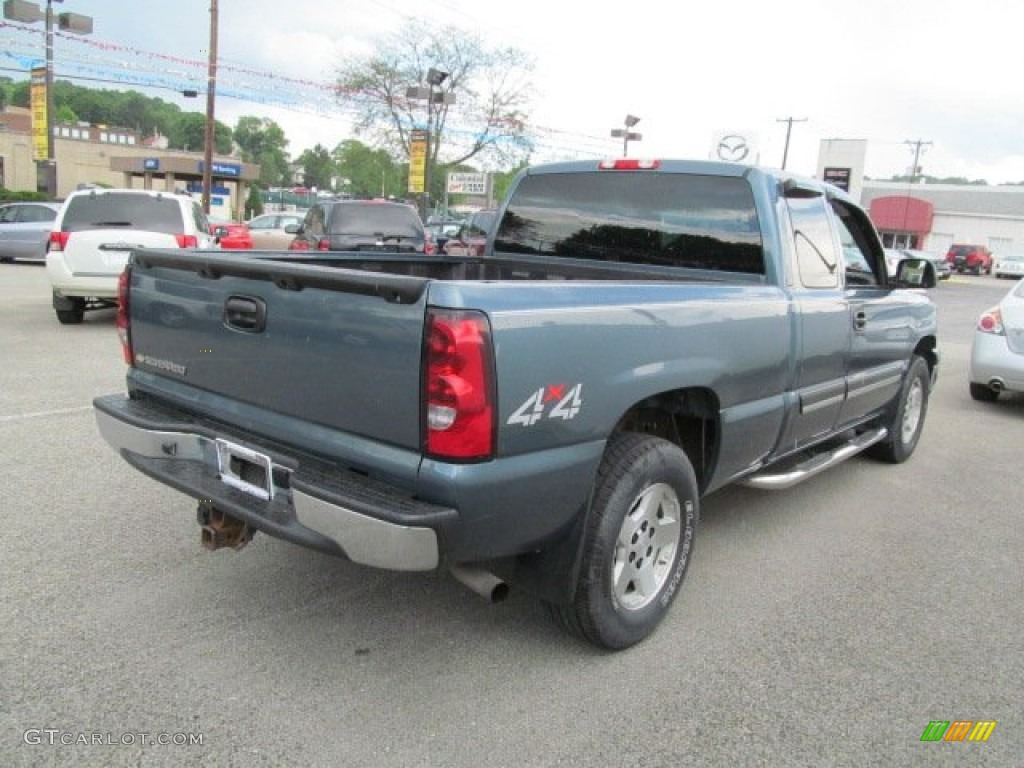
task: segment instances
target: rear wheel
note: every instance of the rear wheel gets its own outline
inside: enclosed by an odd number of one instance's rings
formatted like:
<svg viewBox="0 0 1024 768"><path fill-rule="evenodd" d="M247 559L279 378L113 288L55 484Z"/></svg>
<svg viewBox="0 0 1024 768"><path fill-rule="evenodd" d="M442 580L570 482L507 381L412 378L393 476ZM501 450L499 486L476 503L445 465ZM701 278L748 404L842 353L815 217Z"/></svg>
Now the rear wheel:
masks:
<svg viewBox="0 0 1024 768"><path fill-rule="evenodd" d="M994 402L999 398L999 393L986 385L973 382L970 382L969 387L971 396L974 400L982 402Z"/></svg>
<svg viewBox="0 0 1024 768"><path fill-rule="evenodd" d="M567 605L548 605L552 613L565 627L596 645L611 649L624 649L648 637L662 620L677 593L687 568L699 513L699 498L695 475L686 454L676 445L663 439L634 433L613 436L606 448L590 508L579 579L572 601Z"/></svg>
<svg viewBox="0 0 1024 768"><path fill-rule="evenodd" d="M61 324L78 324L82 322L84 317L85 305L84 299L78 298L67 299L72 303L70 307L65 309L55 308L55 312L58 320Z"/></svg>
<svg viewBox="0 0 1024 768"><path fill-rule="evenodd" d="M885 440L870 447L866 451L869 456L892 463L901 463L910 457L917 445L924 425L929 398L931 377L927 362L921 356L915 355L904 379L893 415L888 425L889 435Z"/></svg>

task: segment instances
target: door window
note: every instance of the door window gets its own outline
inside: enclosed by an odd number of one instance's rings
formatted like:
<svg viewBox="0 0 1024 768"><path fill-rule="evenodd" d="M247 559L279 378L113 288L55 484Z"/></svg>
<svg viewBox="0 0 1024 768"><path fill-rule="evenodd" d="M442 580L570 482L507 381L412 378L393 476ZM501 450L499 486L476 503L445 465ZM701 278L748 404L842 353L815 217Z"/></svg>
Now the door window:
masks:
<svg viewBox="0 0 1024 768"><path fill-rule="evenodd" d="M829 221L824 196L787 197L786 202L790 212L796 256L801 283L808 288L833 288L838 286L841 260L838 254Z"/></svg>

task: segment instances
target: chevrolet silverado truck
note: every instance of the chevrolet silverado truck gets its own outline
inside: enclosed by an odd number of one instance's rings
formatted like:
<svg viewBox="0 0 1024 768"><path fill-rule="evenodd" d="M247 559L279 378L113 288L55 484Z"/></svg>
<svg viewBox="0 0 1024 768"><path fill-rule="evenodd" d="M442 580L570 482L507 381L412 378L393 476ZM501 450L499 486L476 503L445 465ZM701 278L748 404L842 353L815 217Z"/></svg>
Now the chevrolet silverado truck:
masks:
<svg viewBox="0 0 1024 768"><path fill-rule="evenodd" d="M862 208L833 185L765 169L712 162L623 160L548 164L525 170L514 180L481 257L366 252L220 254L215 252L139 249L120 278L117 324L127 368L127 392L94 399L99 430L131 466L197 500L202 543L209 548L241 547L258 531L367 566L404 571L447 571L480 593L498 600L511 586L535 594L566 629L599 646L619 650L641 641L655 629L675 599L691 559L702 497L735 482L772 490L790 486L861 452L895 464L908 459L918 443L939 364L935 308L925 289L935 286L934 266L927 260L905 260L889 275L878 235Z"/></svg>

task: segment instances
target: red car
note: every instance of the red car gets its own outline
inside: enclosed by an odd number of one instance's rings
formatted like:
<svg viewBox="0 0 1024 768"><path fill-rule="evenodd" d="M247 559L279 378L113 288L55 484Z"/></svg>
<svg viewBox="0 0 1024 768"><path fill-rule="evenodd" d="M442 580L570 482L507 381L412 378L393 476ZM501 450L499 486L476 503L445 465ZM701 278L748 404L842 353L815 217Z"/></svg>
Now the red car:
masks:
<svg viewBox="0 0 1024 768"><path fill-rule="evenodd" d="M949 249L946 258L953 270L959 273L970 272L977 275L991 273L993 264L993 256L987 247L978 245L954 244Z"/></svg>
<svg viewBox="0 0 1024 768"><path fill-rule="evenodd" d="M253 240L248 226L243 223L216 221L210 221L210 231L221 249L253 249Z"/></svg>

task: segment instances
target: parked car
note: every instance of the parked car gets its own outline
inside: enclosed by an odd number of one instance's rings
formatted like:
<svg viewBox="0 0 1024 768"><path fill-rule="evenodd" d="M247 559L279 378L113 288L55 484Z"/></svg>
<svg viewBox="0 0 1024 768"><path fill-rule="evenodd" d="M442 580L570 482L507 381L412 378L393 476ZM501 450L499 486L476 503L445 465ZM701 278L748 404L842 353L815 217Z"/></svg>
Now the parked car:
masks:
<svg viewBox="0 0 1024 768"><path fill-rule="evenodd" d="M442 251L446 243L457 234L463 222L453 221L446 221L427 224L425 228L428 234L432 239L438 251Z"/></svg>
<svg viewBox="0 0 1024 768"><path fill-rule="evenodd" d="M435 253L434 244L428 238L416 208L402 203L371 200L332 200L318 202L309 209L301 226L290 245L289 250L351 251L367 251L409 253Z"/></svg>
<svg viewBox="0 0 1024 768"><path fill-rule="evenodd" d="M253 240L248 226L244 223L216 220L210 220L210 232L214 237L217 244L222 249L238 250L242 249L247 250L253 249Z"/></svg>
<svg viewBox="0 0 1024 768"><path fill-rule="evenodd" d="M1004 392L1024 392L1024 278L1009 290L998 305L987 310L979 316L972 343L969 371L969 386L971 397L978 401L993 402Z"/></svg>
<svg viewBox="0 0 1024 768"><path fill-rule="evenodd" d="M1000 256L996 257L993 269L993 275L997 278L1017 278L1024 277L1024 254L1011 254L1013 255Z"/></svg>
<svg viewBox="0 0 1024 768"><path fill-rule="evenodd" d="M977 275L991 273L993 258L991 251L985 246L977 245L953 244L945 256L952 269L959 273L970 272Z"/></svg>
<svg viewBox="0 0 1024 768"><path fill-rule="evenodd" d="M497 211L492 209L485 209L473 213L467 221L460 228L457 234L447 242L444 248L444 254L458 256L482 256L488 235L493 227L496 219Z"/></svg>
<svg viewBox="0 0 1024 768"><path fill-rule="evenodd" d="M63 324L81 323L85 310L114 306L118 295L118 281L131 251L141 248L213 248L214 240L207 217L197 201L187 195L149 190L96 188L74 191L69 196L54 221L46 257L46 265L53 292L53 305L59 322Z"/></svg>
<svg viewBox="0 0 1024 768"><path fill-rule="evenodd" d="M50 232L53 228L53 223L61 207L61 203L25 201L0 205L0 261L10 261L17 259L44 261Z"/></svg>
<svg viewBox="0 0 1024 768"><path fill-rule="evenodd" d="M303 213L268 213L254 217L247 222L254 249L263 250L282 250L288 248L303 221Z"/></svg>
<svg viewBox="0 0 1024 768"><path fill-rule="evenodd" d="M941 280L949 279L952 274L952 267L945 257L940 254L935 252L915 249L900 249L901 258L913 258L926 259L932 262L935 268L937 278Z"/></svg>

